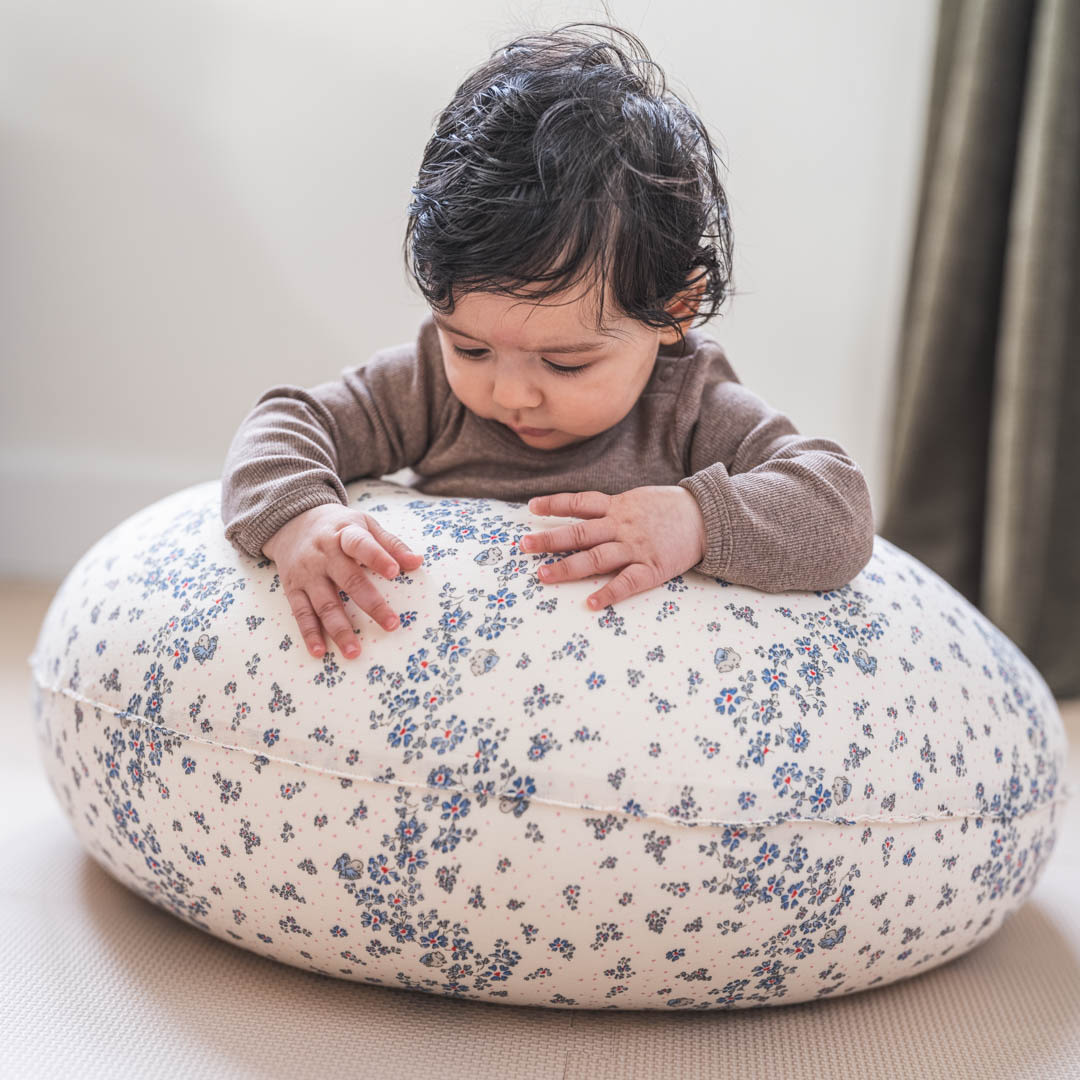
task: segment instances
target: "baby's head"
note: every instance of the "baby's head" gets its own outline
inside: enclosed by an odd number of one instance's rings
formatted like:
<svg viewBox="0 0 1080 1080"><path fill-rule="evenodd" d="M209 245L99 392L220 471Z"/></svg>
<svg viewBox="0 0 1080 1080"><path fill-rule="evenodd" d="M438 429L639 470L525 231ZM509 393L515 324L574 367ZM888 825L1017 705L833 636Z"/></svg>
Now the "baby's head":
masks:
<svg viewBox="0 0 1080 1080"><path fill-rule="evenodd" d="M406 261L436 320L448 380L456 396L476 414L511 426L549 429L548 435L521 435L522 441L541 449L556 449L596 435L627 416L650 377L659 345L680 343L693 321L712 319L730 291L732 242L727 201L713 158L719 159L703 123L666 85L664 74L637 37L608 23L572 23L552 31L522 36L499 49L458 87L425 149L411 204L404 246ZM593 26L627 39L630 49L587 30Z"/></svg>

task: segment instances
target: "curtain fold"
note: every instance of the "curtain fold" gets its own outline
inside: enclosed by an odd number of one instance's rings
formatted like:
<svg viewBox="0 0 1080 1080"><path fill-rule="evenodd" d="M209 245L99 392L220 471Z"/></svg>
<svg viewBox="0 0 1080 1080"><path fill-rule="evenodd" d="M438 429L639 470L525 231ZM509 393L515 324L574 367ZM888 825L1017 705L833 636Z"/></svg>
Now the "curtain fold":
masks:
<svg viewBox="0 0 1080 1080"><path fill-rule="evenodd" d="M1080 696L1080 381L1077 374L1080 296L1080 4L1073 0L943 0L940 10L917 218L896 372L892 438L885 510L877 532L926 563L978 607L1036 664L1057 697Z"/></svg>

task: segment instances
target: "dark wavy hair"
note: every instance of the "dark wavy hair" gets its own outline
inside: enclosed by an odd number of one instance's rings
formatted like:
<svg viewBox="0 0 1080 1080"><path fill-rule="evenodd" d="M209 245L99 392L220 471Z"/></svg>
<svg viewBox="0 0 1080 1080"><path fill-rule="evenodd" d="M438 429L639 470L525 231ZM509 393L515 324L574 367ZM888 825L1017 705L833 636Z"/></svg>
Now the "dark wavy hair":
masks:
<svg viewBox="0 0 1080 1080"><path fill-rule="evenodd" d="M730 291L732 242L727 200L713 160L720 161L704 124L690 107L668 90L663 72L636 36L609 23L573 22L547 32L528 33L499 48L459 85L425 148L416 184L412 187L403 252L408 269L430 306L444 314L453 313L456 294L485 291L536 302L566 291L583 278L599 286L596 332L604 332L605 290L610 283L619 311L653 328L672 327L684 338L684 322L663 309L688 288L702 289L695 319L712 319ZM586 28L608 31L629 41L627 50Z"/></svg>

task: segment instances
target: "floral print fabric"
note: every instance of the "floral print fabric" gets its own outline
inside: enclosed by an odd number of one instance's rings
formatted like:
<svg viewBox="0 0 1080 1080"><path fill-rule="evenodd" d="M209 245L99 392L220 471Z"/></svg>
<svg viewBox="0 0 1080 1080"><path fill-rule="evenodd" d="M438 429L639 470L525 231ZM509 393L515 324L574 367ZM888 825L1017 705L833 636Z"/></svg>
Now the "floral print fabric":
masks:
<svg viewBox="0 0 1080 1080"><path fill-rule="evenodd" d="M885 984L935 967L984 941L1028 896L1057 840L1066 746L1061 716L1040 673L979 611L923 564L878 536L870 564L836 591L768 594L690 572L596 614L583 601L604 577L544 586L535 571L561 555L521 553L521 536L566 522L502 500L426 496L400 484L371 478L348 484L350 499L425 556L425 565L392 581L370 574L402 622L388 634L343 594L363 651L357 659L307 653L271 560L245 557L223 539L218 480L194 486L146 508L107 534L71 569L48 610L31 660L35 722L48 779L86 849L115 878L147 899L228 942L322 974L455 997L564 1008L708 1009L791 1003Z"/></svg>

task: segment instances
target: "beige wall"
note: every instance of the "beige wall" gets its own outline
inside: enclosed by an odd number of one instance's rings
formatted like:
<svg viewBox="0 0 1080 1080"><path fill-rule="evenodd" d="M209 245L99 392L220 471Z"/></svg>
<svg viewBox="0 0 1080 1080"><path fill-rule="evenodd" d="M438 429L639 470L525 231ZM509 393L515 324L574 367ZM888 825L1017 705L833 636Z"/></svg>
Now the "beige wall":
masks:
<svg viewBox="0 0 1080 1080"><path fill-rule="evenodd" d="M264 388L279 381L312 386L388 344L409 340L426 308L407 282L399 254L409 190L433 121L462 75L508 35L577 18L604 18L602 5L456 0L453 4L160 0L0 0L0 356L4 381L0 405L0 574L58 579L105 532L146 504L193 483L216 478L233 430ZM679 6L610 0L614 19L642 36L674 87L701 111L727 163L739 295L707 331L723 342L743 382L793 418L801 431L835 438L864 466L881 520L887 411L919 170L936 0L773 2L711 0Z"/></svg>

